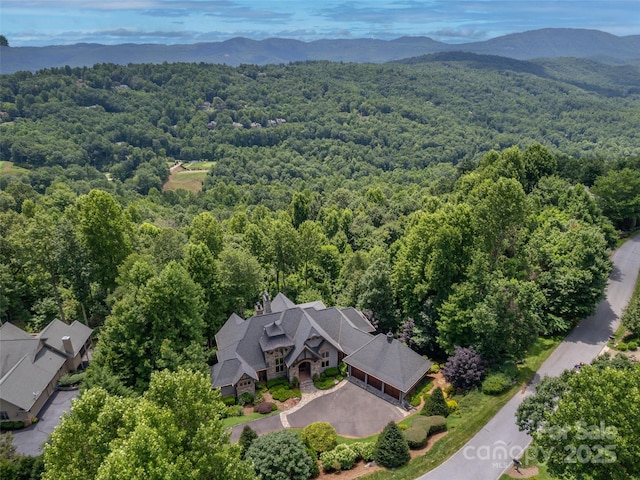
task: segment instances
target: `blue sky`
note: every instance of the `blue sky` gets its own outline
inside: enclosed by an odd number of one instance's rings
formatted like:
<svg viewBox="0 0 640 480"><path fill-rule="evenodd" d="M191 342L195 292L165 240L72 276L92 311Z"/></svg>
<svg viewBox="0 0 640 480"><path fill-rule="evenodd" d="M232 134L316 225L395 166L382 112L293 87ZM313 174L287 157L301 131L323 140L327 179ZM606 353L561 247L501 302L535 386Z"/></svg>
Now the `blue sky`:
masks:
<svg viewBox="0 0 640 480"><path fill-rule="evenodd" d="M306 41L328 38L368 38L391 39L403 36L427 36L450 44L484 40L505 34L550 27L583 28L602 30L619 36L640 34L640 0L617 1L553 0L422 0L370 0L366 1L322 0L0 0L0 33L6 36L11 46L38 46L84 42L110 44L129 43L157 43L172 44L220 41L239 36L258 40L273 37L290 38Z"/></svg>

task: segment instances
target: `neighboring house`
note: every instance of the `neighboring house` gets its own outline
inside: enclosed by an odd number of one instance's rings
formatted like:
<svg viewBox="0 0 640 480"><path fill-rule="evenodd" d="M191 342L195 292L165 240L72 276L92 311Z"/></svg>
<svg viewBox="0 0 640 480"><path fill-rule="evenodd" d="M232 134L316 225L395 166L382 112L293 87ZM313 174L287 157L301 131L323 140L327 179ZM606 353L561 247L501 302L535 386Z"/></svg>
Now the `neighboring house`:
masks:
<svg viewBox="0 0 640 480"><path fill-rule="evenodd" d="M234 313L216 335L218 363L211 368L213 386L220 388L223 396L239 396L245 393L254 394L256 383L286 376L291 381L296 377L301 383L331 367L337 367L340 361L344 361L348 366L350 380L394 403L403 404L404 399L428 372L431 363L389 335L372 335L375 329L363 314L354 308L327 308L321 301L300 305L296 305L280 293L271 301L265 292L262 304L256 305L255 315L245 321Z"/></svg>
<svg viewBox="0 0 640 480"><path fill-rule="evenodd" d="M55 318L50 324L37 335L31 335L10 323L3 324L0 328L0 420L31 422L38 414L50 396L54 393L59 377L81 366L91 346L91 329L76 321L69 325Z"/></svg>

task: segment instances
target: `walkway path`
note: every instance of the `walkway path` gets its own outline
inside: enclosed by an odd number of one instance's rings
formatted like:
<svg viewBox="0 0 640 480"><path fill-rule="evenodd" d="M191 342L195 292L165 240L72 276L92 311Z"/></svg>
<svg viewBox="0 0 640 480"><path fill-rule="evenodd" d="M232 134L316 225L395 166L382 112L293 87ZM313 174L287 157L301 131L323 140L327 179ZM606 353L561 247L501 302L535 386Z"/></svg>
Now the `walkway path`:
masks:
<svg viewBox="0 0 640 480"><path fill-rule="evenodd" d="M515 411L525 397L534 393L536 384L545 376L557 376L563 371L583 361L588 363L600 353L606 345L609 337L618 328L620 315L632 296L640 267L640 234L624 244L613 256L614 268L610 277L605 299L600 303L594 315L583 320L566 338L557 348L537 372L531 385L524 391L517 394L461 449L437 468L419 478L419 480L435 480L448 478L460 480L495 480L511 466L511 459L519 457L532 439L526 434L519 431L515 423Z"/></svg>

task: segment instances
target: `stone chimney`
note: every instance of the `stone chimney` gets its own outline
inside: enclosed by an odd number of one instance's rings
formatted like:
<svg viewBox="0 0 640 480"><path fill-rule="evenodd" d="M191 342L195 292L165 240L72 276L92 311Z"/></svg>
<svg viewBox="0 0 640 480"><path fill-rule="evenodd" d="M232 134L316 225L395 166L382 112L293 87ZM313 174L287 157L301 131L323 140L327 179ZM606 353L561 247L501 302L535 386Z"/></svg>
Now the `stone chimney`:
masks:
<svg viewBox="0 0 640 480"><path fill-rule="evenodd" d="M264 311L262 304L259 302L257 302L254 307L254 316L258 316L263 315Z"/></svg>
<svg viewBox="0 0 640 480"><path fill-rule="evenodd" d="M74 354L73 346L72 344L71 337L69 336L63 336L62 338L62 342L65 353L72 355Z"/></svg>
<svg viewBox="0 0 640 480"><path fill-rule="evenodd" d="M264 314L268 314L272 313L271 306L271 301L269 293L265 290L263 293L263 300Z"/></svg>

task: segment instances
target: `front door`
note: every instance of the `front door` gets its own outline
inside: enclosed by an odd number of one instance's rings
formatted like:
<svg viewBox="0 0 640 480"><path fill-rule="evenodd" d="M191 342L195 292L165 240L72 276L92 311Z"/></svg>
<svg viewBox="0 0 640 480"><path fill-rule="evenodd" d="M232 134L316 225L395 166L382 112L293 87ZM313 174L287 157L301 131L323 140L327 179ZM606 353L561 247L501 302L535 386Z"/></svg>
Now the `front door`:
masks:
<svg viewBox="0 0 640 480"><path fill-rule="evenodd" d="M306 380L310 380L311 378L311 365L309 361L304 361L299 364L298 368L299 374L299 381L302 382Z"/></svg>

